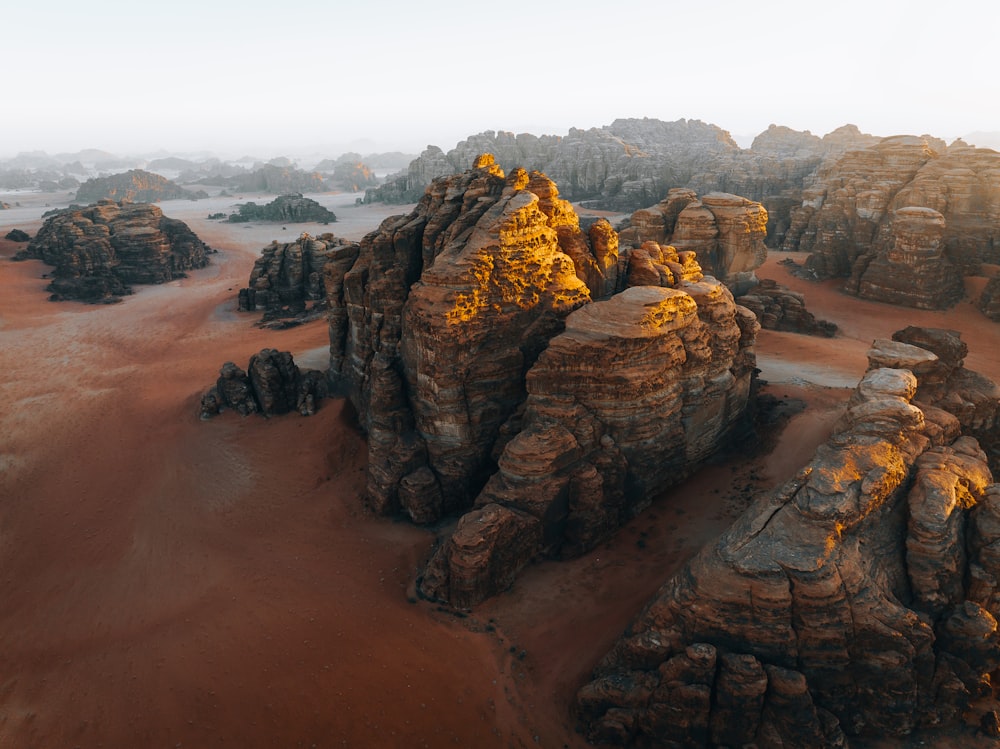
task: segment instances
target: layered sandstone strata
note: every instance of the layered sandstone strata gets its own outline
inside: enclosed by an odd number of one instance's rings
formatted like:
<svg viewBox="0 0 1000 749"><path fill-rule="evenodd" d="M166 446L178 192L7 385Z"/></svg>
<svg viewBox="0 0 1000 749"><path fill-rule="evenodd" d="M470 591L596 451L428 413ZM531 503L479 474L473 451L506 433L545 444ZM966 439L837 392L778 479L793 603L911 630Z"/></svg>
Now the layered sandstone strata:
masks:
<svg viewBox="0 0 1000 749"><path fill-rule="evenodd" d="M446 555L424 578L425 594L464 606L502 589L533 554L576 554L605 536L670 480L677 480L726 439L746 407L753 370L752 343L758 327L752 313L736 306L726 286L702 274L694 253L647 240L638 248L621 248L616 231L604 220L582 232L575 212L545 175L516 169L507 177L491 156L481 156L469 172L434 180L412 214L390 218L361 242L355 258L345 250L325 265L331 340L330 383L354 401L369 445L367 501L379 513L401 513L422 524L472 509L443 549L470 543L467 556Z"/></svg>
<svg viewBox="0 0 1000 749"><path fill-rule="evenodd" d="M300 192L278 196L271 202L261 205L251 202L239 205L237 212L228 217L229 222L267 221L293 223L315 222L325 224L337 221L335 214L311 198L305 198Z"/></svg>
<svg viewBox="0 0 1000 749"><path fill-rule="evenodd" d="M955 301L962 275L977 272L981 264L1000 261L1000 235L997 228L1000 217L1000 153L987 149L976 149L957 142L950 147L930 137L897 136L823 164L803 191L802 204L793 211L782 249L811 252L806 266L816 278L847 278L846 290L894 303L946 307ZM908 296L905 287L914 283L919 290ZM918 208L936 212L923 214L914 213Z"/></svg>
<svg viewBox="0 0 1000 749"><path fill-rule="evenodd" d="M767 256L765 243L768 214L761 204L736 195L721 193L711 193L700 198L691 190L677 188L669 191L667 198L654 206L634 212L630 218L628 227L620 232L620 241L639 248L645 240L673 246L678 250L694 252L703 270L727 284L735 293L741 294L756 284L755 269L763 264Z"/></svg>
<svg viewBox="0 0 1000 749"><path fill-rule="evenodd" d="M462 517L453 535L439 548L426 571L420 588L424 595L463 607L471 606L507 587L516 572L536 555L573 557L598 545L666 488L681 481L724 443L742 419L751 390L755 361L750 348L759 327L750 312L734 304L730 291L717 281L709 278L693 282L680 281L675 288L639 285L601 302L585 305L568 316L565 331L551 340L527 375L528 396L523 413L517 416L519 432L502 448L498 468L475 501L475 509Z"/></svg>
<svg viewBox="0 0 1000 749"><path fill-rule="evenodd" d="M617 744L697 746L845 746L847 736L903 736L920 726L956 721L973 697L990 692L989 676L1000 664L998 580L1000 576L1000 485L995 484L983 450L956 414L946 410L959 399L934 398L961 377L962 343L948 332L913 329L899 335L938 352L900 341L878 341L870 354L871 369L862 379L832 437L798 476L774 492L758 499L716 543L704 549L663 587L601 663L576 698L579 716L592 740Z"/></svg>
<svg viewBox="0 0 1000 749"><path fill-rule="evenodd" d="M114 301L131 292L130 284L159 284L184 276L186 271L207 266L210 249L183 222L164 216L159 207L149 204L116 203L110 200L103 200L95 205L84 208L70 207L49 217L25 250L17 255L18 259L37 258L54 267L48 288L54 300L75 299L92 303Z"/></svg>
<svg viewBox="0 0 1000 749"><path fill-rule="evenodd" d="M906 207L895 210L885 229L888 236L884 242L876 241L874 248L875 255L868 263L856 262L848 288L864 298L923 309L943 309L953 305L965 294L961 271L945 256L944 236L946 225L944 216L932 208Z"/></svg>

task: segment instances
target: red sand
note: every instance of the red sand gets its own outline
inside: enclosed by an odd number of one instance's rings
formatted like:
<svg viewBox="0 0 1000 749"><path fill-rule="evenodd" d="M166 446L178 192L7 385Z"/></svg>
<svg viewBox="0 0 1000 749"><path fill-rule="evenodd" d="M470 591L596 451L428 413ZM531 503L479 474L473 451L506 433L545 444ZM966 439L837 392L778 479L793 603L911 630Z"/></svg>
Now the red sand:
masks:
<svg viewBox="0 0 1000 749"><path fill-rule="evenodd" d="M324 401L316 417L241 418L230 412L207 423L197 420L198 398L226 359L244 365L250 355L266 345L301 354L327 342L323 322L279 332L263 331L231 308L260 246L227 227L185 217L202 238L222 250L211 267L165 287L144 288L118 306L98 307L46 301L42 263L6 261L19 246L0 240L0 404L0 745L15 747L319 747L340 746L583 747L569 711L572 694L649 596L695 551L725 528L745 502L741 489L767 489L792 475L828 433L850 391L822 385L861 377L869 343L911 323L961 328L972 351L967 365L1000 380L1000 329L965 302L949 313L926 313L858 301L838 293L835 283L815 284L791 278L774 257L759 274L804 291L811 312L842 325L843 336L830 340L766 332L759 338L768 393L809 401L767 459L708 466L597 550L576 561L534 565L505 593L463 618L411 600L412 582L434 539L428 531L372 516L361 505L366 449L336 400ZM779 364L806 360L818 385L788 376Z"/></svg>

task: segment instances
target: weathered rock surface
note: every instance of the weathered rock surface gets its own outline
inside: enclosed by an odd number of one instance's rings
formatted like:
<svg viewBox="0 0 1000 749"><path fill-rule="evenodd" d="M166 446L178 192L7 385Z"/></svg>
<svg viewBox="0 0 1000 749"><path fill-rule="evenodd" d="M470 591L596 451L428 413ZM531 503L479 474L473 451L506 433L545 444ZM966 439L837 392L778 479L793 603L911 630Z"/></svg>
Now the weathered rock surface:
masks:
<svg viewBox="0 0 1000 749"><path fill-rule="evenodd" d="M905 736L918 727L953 722L967 709L970 699L989 690L989 676L1000 664L998 576L1000 572L1000 495L981 447L957 414L946 410L961 399L946 395L962 377L963 344L949 331L910 329L897 334L908 341L877 342L870 355L871 368L861 381L833 435L796 479L757 500L716 543L705 548L665 585L596 668L592 681L578 692L576 709L590 739L619 744L686 746L846 746L846 736Z"/></svg>
<svg viewBox="0 0 1000 749"><path fill-rule="evenodd" d="M95 205L84 208L73 207L56 212L48 218L26 249L16 255L16 259L37 258L54 267L48 288L54 300L75 299L92 303L118 301L120 297L131 293L130 284L160 284L184 276L186 271L207 266L210 249L181 221L164 216L160 208L150 204L116 203L110 200L103 200Z"/></svg>
<svg viewBox="0 0 1000 749"><path fill-rule="evenodd" d="M319 399L327 395L326 375L318 370L300 369L289 352L281 352L275 349L264 349L251 357L247 370L242 369L232 362L227 362L221 367L219 379L201 398L201 419L208 419L230 408L245 416L255 412L268 417L296 411L305 416L315 413Z"/></svg>
<svg viewBox="0 0 1000 749"><path fill-rule="evenodd" d="M793 291L771 279L760 279L757 285L742 296L737 297L737 303L753 311L763 329L793 332L824 337L835 337L837 330L836 324L828 321L819 320L806 309L805 298L803 294Z"/></svg>
<svg viewBox="0 0 1000 749"><path fill-rule="evenodd" d="M315 222L320 223L331 223L337 220L335 214L311 198L304 198L301 193L293 193L279 196L267 204L259 205L254 202L239 205L237 212L228 217L229 222L267 221L293 223Z"/></svg>
<svg viewBox="0 0 1000 749"><path fill-rule="evenodd" d="M29 242L31 238L26 232L18 229L12 229L5 235L5 239L10 241L22 243L23 242Z"/></svg>
<svg viewBox="0 0 1000 749"><path fill-rule="evenodd" d="M91 178L80 185L75 198L81 204L94 203L103 200L111 200L117 202L150 203L162 200L206 198L207 194L201 191L193 192L185 189L158 174L138 169L133 169L126 172L105 177Z"/></svg>
<svg viewBox="0 0 1000 749"><path fill-rule="evenodd" d="M674 246L677 250L694 252L702 269L725 283L735 294L742 294L757 283L754 271L763 264L767 256L765 241L768 216L762 205L739 196L723 193L711 193L699 199L692 190L677 188L669 191L667 198L654 206L634 212L628 222L628 226L620 230L620 242L639 248L645 241Z"/></svg>
<svg viewBox="0 0 1000 749"><path fill-rule="evenodd" d="M950 306L960 294L960 276L978 271L980 264L1000 262L1000 152L971 148L959 143L947 148L943 142L928 137L896 136L824 163L804 190L802 204L793 211L782 249L811 252L806 266L816 278L846 277L846 291L894 303L937 308ZM907 285L915 285L917 291L907 295Z"/></svg>
<svg viewBox="0 0 1000 749"><path fill-rule="evenodd" d="M515 572L537 555L573 557L597 545L650 503L656 494L681 481L723 444L741 422L751 391L754 367L751 348L758 326L748 311L737 307L725 285L708 278L695 282L680 281L675 288L635 286L604 301L585 305L568 316L565 331L551 340L527 375L528 396L523 413L516 416L521 429L502 449L498 468L475 501L476 508L504 508L510 512L483 517L475 511L462 517L453 536L438 549L420 585L424 595L466 608L506 588ZM509 577L498 579L491 571L502 566ZM507 539L518 539L515 555Z"/></svg>
<svg viewBox="0 0 1000 749"><path fill-rule="evenodd" d="M262 250L250 274L248 286L238 292L238 306L241 311L263 311L263 322L292 318L302 321L312 318L326 309L326 291L324 281L324 268L329 258L335 253L346 249L356 257L357 245L338 238L331 234L324 234L316 239L304 232L295 242L283 243L273 242Z"/></svg>
<svg viewBox="0 0 1000 749"><path fill-rule="evenodd" d="M725 285L703 275L694 254L650 241L623 251L613 228L602 220L583 233L576 214L547 176L517 168L507 177L491 156L480 156L470 172L434 180L412 214L389 219L362 241L356 261L347 256L326 265L330 314L331 382L355 402L369 442L368 503L379 513L402 513L421 523L470 509L423 578L423 592L465 606L501 590L533 554L572 555L592 546L647 503L664 484L680 479L728 437L746 407L754 365L751 346L759 326L750 311L737 307Z"/></svg>

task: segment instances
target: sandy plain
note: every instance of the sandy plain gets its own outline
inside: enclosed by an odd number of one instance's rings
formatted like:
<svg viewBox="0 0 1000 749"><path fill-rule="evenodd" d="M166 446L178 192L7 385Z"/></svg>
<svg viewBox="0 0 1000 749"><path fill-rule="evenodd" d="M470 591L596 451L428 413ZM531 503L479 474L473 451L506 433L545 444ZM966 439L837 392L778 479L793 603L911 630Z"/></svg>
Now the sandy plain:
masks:
<svg viewBox="0 0 1000 749"><path fill-rule="evenodd" d="M314 417L242 418L230 412L206 423L198 420L198 401L224 361L245 362L263 346L292 351L298 360L322 367L327 333L322 320L285 331L261 330L254 315L236 312L234 300L262 246L307 231L357 238L402 207L355 206L353 196L313 196L338 213L335 225L229 225L206 219L239 199L164 202L165 214L184 220L218 252L209 267L161 287L142 287L118 306L48 302L40 261L10 262L21 245L0 240L0 549L0 747L584 747L569 708L576 688L661 583L731 522L752 495L789 479L826 437L865 367L870 342L912 323L960 329L971 350L966 366L1000 380L1000 326L985 319L967 299L946 313L906 310L846 297L833 282L816 284L793 277L774 252L759 273L805 293L810 311L842 328L833 340L762 331L757 349L765 393L805 406L753 452L713 463L664 496L608 543L576 561L535 564L506 592L470 612L449 612L414 598L412 583L433 542L432 531L370 515L362 505L366 448L342 400L326 400ZM14 208L0 212L0 237L14 226L34 234L47 203L66 205L59 195L5 195ZM980 741L969 732L953 740L966 747ZM969 280L971 294L983 280Z"/></svg>

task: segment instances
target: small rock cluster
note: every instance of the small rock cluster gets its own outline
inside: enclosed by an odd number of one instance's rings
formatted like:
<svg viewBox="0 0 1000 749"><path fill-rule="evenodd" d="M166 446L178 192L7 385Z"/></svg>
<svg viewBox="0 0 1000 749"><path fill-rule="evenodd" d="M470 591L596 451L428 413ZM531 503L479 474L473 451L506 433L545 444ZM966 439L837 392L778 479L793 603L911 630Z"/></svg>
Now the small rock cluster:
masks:
<svg viewBox="0 0 1000 749"><path fill-rule="evenodd" d="M223 363L216 383L201 397L201 419L208 419L229 408L244 416L255 413L268 417L296 411L305 417L314 414L319 400L327 394L325 374L318 370L300 370L290 353L267 348L252 356L245 371L232 362Z"/></svg>

